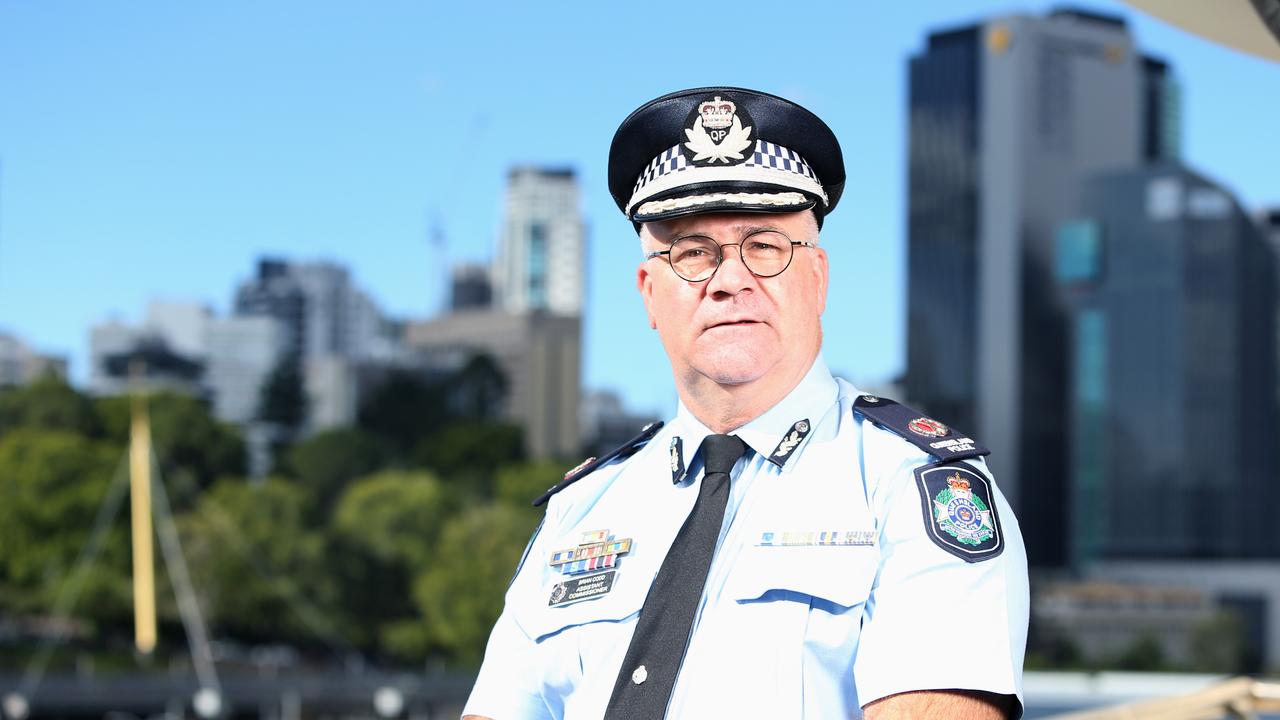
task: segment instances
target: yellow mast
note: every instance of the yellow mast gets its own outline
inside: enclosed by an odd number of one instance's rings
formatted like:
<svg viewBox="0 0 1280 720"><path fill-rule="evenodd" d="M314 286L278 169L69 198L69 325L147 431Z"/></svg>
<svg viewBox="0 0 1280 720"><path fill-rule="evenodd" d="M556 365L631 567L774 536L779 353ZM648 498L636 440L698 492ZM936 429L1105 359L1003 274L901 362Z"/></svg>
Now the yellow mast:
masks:
<svg viewBox="0 0 1280 720"><path fill-rule="evenodd" d="M139 362L132 368L136 383L132 404L131 436L130 445L133 585L135 620L135 646L140 653L149 654L154 651L157 639L151 492L151 437L148 411L140 380L141 370Z"/></svg>

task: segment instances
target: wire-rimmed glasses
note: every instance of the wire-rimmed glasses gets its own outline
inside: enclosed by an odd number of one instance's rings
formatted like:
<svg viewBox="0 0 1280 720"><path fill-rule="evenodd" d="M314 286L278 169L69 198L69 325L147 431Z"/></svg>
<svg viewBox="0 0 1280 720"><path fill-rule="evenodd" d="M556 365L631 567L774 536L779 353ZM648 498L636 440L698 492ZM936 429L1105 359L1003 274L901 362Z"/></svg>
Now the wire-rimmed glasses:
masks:
<svg viewBox="0 0 1280 720"><path fill-rule="evenodd" d="M677 276L689 282L701 282L711 279L723 261L724 248L734 246L738 247L742 262L753 275L763 278L774 277L787 269L794 255L794 248L798 246L814 248L815 244L811 242L794 241L782 232L775 230L757 230L744 237L740 243L727 243L722 245L712 238L704 235L690 235L681 237L672 242L667 250L653 251L646 255L646 260L664 256Z"/></svg>

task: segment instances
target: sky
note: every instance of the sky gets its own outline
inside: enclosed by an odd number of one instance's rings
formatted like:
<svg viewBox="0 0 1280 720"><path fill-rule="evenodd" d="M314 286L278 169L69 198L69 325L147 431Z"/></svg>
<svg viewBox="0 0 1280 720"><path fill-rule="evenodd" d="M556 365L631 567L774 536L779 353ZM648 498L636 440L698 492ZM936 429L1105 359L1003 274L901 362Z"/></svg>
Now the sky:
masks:
<svg viewBox="0 0 1280 720"><path fill-rule="evenodd" d="M0 332L13 333L42 352L68 355L74 381L86 380L89 327L109 319L139 323L149 299L198 301L225 315L236 285L251 275L260 256L341 262L390 316L422 319L442 310L452 263L490 260L497 241L507 169L519 163L574 168L579 174L589 234L588 285L584 325L584 386L619 391L630 408L667 415L676 407L671 371L634 288L639 242L606 191L607 147L620 120L645 101L675 89L720 84L755 88L800 102L828 122L842 142L848 178L843 200L822 231L833 273L824 324L826 364L854 382L881 383L902 373L905 358L906 72L908 58L923 49L928 33L1009 12L1043 13L1058 3L931 0L912 2L711 3L489 2L216 2L0 0ZM1112 1L1080 3L1080 7L1126 17L1140 49L1170 62L1183 89L1183 157L1190 166L1233 190L1246 209L1280 205L1274 120L1280 116L1280 66L1212 44Z"/></svg>

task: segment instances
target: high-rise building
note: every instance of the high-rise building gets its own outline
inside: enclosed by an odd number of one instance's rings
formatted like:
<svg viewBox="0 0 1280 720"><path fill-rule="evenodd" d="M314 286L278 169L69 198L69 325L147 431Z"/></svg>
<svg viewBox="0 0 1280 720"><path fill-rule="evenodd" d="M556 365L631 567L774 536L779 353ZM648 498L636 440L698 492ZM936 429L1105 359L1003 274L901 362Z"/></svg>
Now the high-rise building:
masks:
<svg viewBox="0 0 1280 720"><path fill-rule="evenodd" d="M206 381L212 393L214 414L221 420L241 424L247 424L257 419L263 384L288 350L288 329L274 318L266 316L240 316L210 320L208 324L206 344L208 349Z"/></svg>
<svg viewBox="0 0 1280 720"><path fill-rule="evenodd" d="M487 265L467 263L457 265L452 269L449 305L451 311L457 312L462 310L488 308L492 303L492 285L490 276L491 272Z"/></svg>
<svg viewBox="0 0 1280 720"><path fill-rule="evenodd" d="M144 327L148 333L163 338L167 346L174 352L190 358L202 357L208 353L207 336L209 324L213 319L213 314L209 307L199 302L167 300L151 300L147 305Z"/></svg>
<svg viewBox="0 0 1280 720"><path fill-rule="evenodd" d="M347 268L330 262L294 263L278 259L261 259L256 277L241 284L237 291L234 305L237 316L264 316L274 318L285 330L286 352L297 355L304 373L309 402L308 428L312 430L348 424L354 420L358 399L354 395L352 380L360 364L369 361L391 361L397 357L399 342L394 330L369 295L355 286Z"/></svg>
<svg viewBox="0 0 1280 720"><path fill-rule="evenodd" d="M65 379L67 371L67 360L63 357L41 354L30 347L21 338L0 331L0 388L23 385L34 381L47 374Z"/></svg>
<svg viewBox="0 0 1280 720"><path fill-rule="evenodd" d="M578 183L572 170L517 167L509 172L504 223L494 269L494 291L497 306L507 312L518 313L540 310L559 315L581 316L583 304L586 244L586 230L580 207Z"/></svg>
<svg viewBox="0 0 1280 720"><path fill-rule="evenodd" d="M1097 171L1128 167L1176 149L1176 88L1165 65L1137 53L1122 19L1076 11L1056 11L1045 17L1010 15L929 36L927 48L910 60L907 371L905 381L908 400L974 436L995 452L988 460L1020 518L1032 566L1058 566L1066 561L1064 509L1068 496L1066 485L1066 347L1062 303L1052 276L1055 229L1077 212L1081 179Z"/></svg>
<svg viewBox="0 0 1280 720"><path fill-rule="evenodd" d="M293 263L277 259L261 259L259 263L257 276L241 284L236 293L234 304L235 314L241 316L269 316L275 318L287 329L290 350L303 358L334 356L355 360L381 356L389 351L387 345L395 340L381 312L369 295L355 286L346 267L330 262Z"/></svg>
<svg viewBox="0 0 1280 720"><path fill-rule="evenodd" d="M301 356L308 346L306 334L306 321L307 303L305 294L296 279L290 273L290 264L283 260L268 258L259 259L256 276L240 285L236 292L233 305L235 316L268 316L276 319L286 330L288 352Z"/></svg>
<svg viewBox="0 0 1280 720"><path fill-rule="evenodd" d="M574 458L580 451L579 429L581 318L560 316L544 312L512 313L495 310L479 310L446 315L436 319L408 324L405 331L405 340L409 347L424 353L457 357L478 351L493 356L508 381L508 388L502 415L524 428L526 451L534 458Z"/></svg>
<svg viewBox="0 0 1280 720"><path fill-rule="evenodd" d="M1253 222L1223 188L1174 163L1100 175L1084 185L1080 218L1062 225L1058 235L1057 280L1070 299L1072 329L1069 415L1072 561L1079 566L1106 559L1248 559L1280 557L1280 537L1265 498L1277 477L1275 379L1275 255Z"/></svg>

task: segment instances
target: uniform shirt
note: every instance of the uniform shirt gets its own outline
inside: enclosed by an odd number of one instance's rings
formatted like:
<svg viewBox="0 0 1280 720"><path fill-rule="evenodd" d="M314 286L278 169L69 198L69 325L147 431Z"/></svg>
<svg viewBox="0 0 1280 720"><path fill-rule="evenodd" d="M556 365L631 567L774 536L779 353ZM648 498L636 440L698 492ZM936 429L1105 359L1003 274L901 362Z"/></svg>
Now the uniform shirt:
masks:
<svg viewBox="0 0 1280 720"><path fill-rule="evenodd" d="M753 450L736 464L720 537L667 714L668 718L703 717L835 718L857 716L860 706L894 693L932 689L973 689L1021 696L1021 676L1029 606L1025 552L1013 512L992 485L1005 546L1001 555L971 564L943 550L927 537L922 500L912 470L936 459L851 411L857 389L832 377L820 358L798 386L774 408L734 432ZM603 715L650 585L697 497L703 466L697 451L709 431L681 404L676 418L630 459L600 468L554 496L507 593L504 611L492 631L481 671L463 712L504 720L524 718L598 719ZM629 551L616 557L608 591L567 605L561 584L572 578L550 563L553 553L604 537L631 541ZM967 462L988 475L980 459Z"/></svg>

